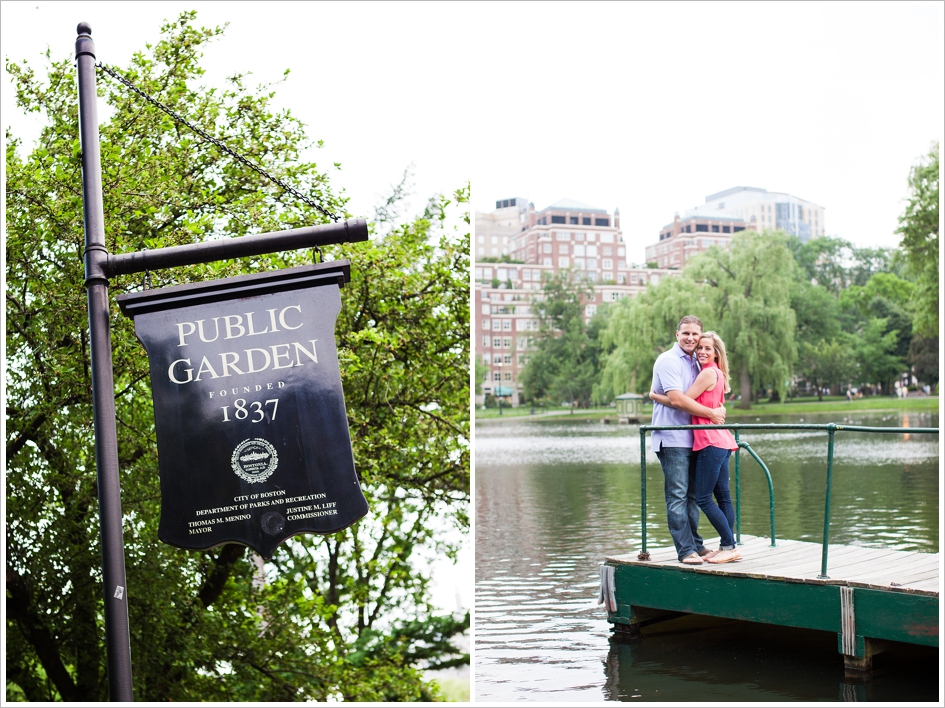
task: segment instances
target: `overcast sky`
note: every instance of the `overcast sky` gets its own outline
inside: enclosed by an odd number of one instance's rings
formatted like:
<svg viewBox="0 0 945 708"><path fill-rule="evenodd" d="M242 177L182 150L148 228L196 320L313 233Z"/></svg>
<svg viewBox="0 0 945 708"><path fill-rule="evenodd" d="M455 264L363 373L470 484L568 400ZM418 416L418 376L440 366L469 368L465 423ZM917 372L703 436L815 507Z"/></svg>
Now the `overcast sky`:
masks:
<svg viewBox="0 0 945 708"><path fill-rule="evenodd" d="M703 203L707 195L738 185L789 193L825 207L826 232L861 245L894 246L910 168L943 133L943 113L943 4L939 2L738 2L551 4L541 3L485 8L476 13L494 20L492 32L477 39L472 68L475 124L472 178L475 208L490 211L496 199L527 196L539 210L565 196L611 211L618 206L630 261L643 262L643 247L658 240L658 232L675 214Z"/></svg>

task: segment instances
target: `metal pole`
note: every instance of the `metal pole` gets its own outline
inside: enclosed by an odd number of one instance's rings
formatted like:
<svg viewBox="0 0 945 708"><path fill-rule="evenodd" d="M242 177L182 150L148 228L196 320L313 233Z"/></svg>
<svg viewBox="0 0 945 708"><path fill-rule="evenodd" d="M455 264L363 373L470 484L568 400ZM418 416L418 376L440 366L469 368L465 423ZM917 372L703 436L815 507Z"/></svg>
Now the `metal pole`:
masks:
<svg viewBox="0 0 945 708"><path fill-rule="evenodd" d="M827 570L830 517L830 506L832 479L832 473L834 449L834 438L836 425L832 424L828 424L828 459L826 485L825 502L824 527L821 572L818 578L824 579L828 579Z"/></svg>
<svg viewBox="0 0 945 708"><path fill-rule="evenodd" d="M641 465L641 528L642 550L640 555L648 557L646 549L647 502L646 501L646 428L641 425L640 434L640 447L641 451L640 455Z"/></svg>
<svg viewBox="0 0 945 708"><path fill-rule="evenodd" d="M740 519L740 443L739 430L736 428L734 431L734 438L736 443L735 460L735 494L736 542L737 545L742 545L740 529L741 530Z"/></svg>
<svg viewBox="0 0 945 708"><path fill-rule="evenodd" d="M100 152L96 104L95 49L88 23L80 23L77 28L76 53L79 95L79 123L81 144L85 242L85 282L88 294L95 443L98 486L104 593L104 612L110 701L133 702L129 627L124 558L113 375L109 322L108 280L103 266L108 256L105 245Z"/></svg>

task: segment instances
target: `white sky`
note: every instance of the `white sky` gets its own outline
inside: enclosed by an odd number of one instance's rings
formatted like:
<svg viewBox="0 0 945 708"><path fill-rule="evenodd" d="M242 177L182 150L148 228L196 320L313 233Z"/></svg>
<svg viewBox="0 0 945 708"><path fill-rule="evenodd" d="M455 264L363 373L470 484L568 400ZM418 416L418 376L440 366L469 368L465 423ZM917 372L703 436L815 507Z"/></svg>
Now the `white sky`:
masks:
<svg viewBox="0 0 945 708"><path fill-rule="evenodd" d="M536 3L484 7L476 14L494 21L492 32L478 39L472 69L476 123L472 179L475 209L491 212L497 199L524 196L541 209L566 196L611 211L618 206L630 262L643 262L645 245L658 241L658 231L680 212L703 203L707 195L738 185L789 193L825 207L826 232L863 246L894 246L910 167L943 134L943 114L943 2L778 2L608 3Z"/></svg>

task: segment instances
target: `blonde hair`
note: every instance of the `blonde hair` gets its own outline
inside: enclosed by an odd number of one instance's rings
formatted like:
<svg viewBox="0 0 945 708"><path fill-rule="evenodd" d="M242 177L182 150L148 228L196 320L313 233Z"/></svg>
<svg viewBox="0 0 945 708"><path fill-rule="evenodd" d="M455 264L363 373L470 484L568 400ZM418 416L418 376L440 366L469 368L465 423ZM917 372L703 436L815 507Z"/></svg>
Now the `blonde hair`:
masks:
<svg viewBox="0 0 945 708"><path fill-rule="evenodd" d="M730 385L730 376L725 345L717 333L713 331L706 331L700 336L699 341L708 338L712 340L714 350L716 357L716 362L724 377L724 392L728 394L731 390Z"/></svg>

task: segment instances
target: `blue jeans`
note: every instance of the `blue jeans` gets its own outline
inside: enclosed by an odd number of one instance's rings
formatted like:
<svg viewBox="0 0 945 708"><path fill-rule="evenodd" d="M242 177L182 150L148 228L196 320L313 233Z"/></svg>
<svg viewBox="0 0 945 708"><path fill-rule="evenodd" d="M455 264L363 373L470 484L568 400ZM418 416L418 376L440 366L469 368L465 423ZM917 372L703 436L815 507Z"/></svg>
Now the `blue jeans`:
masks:
<svg viewBox="0 0 945 708"><path fill-rule="evenodd" d="M668 526L680 561L690 554L704 550L703 540L698 533L699 507L696 500L695 487L696 458L691 448L673 447L663 447L656 453L660 462L664 476L664 491L666 503Z"/></svg>
<svg viewBox="0 0 945 708"><path fill-rule="evenodd" d="M728 550L736 547L733 533L734 523L734 510L729 488L729 472L728 461L731 454L730 450L710 446L696 452L696 499L699 507L720 535L721 549ZM718 504L714 503L712 499L713 493Z"/></svg>

